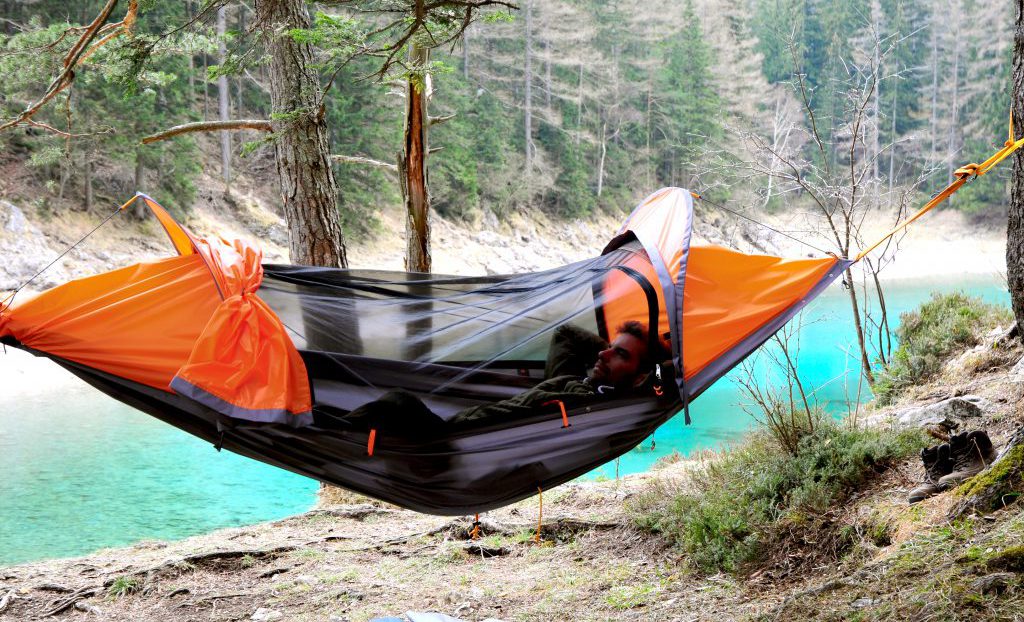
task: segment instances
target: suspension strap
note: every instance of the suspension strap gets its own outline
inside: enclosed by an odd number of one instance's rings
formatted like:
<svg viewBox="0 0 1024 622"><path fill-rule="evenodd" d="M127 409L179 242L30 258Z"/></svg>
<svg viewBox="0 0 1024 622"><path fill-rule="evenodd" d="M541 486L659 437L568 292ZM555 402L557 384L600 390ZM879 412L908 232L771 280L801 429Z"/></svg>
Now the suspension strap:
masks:
<svg viewBox="0 0 1024 622"><path fill-rule="evenodd" d="M917 212L901 224L897 226L874 243L857 255L854 261L859 261L891 237L905 228L929 211L946 200L969 181L986 173L1024 145L1024 138L1014 141L1014 132L1013 115L1011 109L1009 124L1009 138L1004 142L1004 146L981 164L971 163L958 168L954 173L956 180L950 184L936 195Z"/></svg>
<svg viewBox="0 0 1024 622"><path fill-rule="evenodd" d="M538 486L539 507L538 516L538 522L536 531L533 537L533 541L539 544L541 541L541 536L543 520L543 493L542 488Z"/></svg>
<svg viewBox="0 0 1024 622"><path fill-rule="evenodd" d="M137 194L111 213L95 227L81 238L70 246L43 268L18 287L0 303L0 313L12 307L15 296L24 288L31 284L35 279L65 256L98 230L115 216L123 211L133 203L137 199L139 195Z"/></svg>

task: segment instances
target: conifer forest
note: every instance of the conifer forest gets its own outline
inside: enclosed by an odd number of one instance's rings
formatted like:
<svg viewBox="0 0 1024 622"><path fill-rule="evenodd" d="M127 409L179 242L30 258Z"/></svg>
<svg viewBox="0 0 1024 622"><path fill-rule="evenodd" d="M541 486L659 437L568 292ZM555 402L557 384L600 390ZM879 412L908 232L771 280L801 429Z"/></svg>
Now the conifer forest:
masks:
<svg viewBox="0 0 1024 622"><path fill-rule="evenodd" d="M421 3L389 1L270 2L133 0L116 5L67 75L67 61L80 37L111 1L0 0L0 125L0 154L25 161L47 190L38 200L43 207L88 209L144 189L180 214L191 209L199 171L216 167L227 183L240 172L269 185L275 184L274 139L264 127L296 113L274 107L275 46L266 13L278 5L295 5L309 12L306 26L288 30L289 40L303 46L319 92L310 105L320 107L343 230L357 236L381 207L402 203L403 183L399 183L407 115L407 83L416 83L429 99L429 143L424 151L432 210L451 219L474 219L487 210L499 218L528 206L569 219L631 208L639 198L664 185L684 186L735 209L777 211L799 204L811 194L839 197L854 183L863 199L885 207L899 192L921 198L950 181L957 166L986 156L1004 140L1008 118L1013 18L1011 4L910 0L689 0L656 4L634 0L522 0L512 3L443 3L415 35L403 40L394 24L409 20ZM999 204L1009 182L1006 168L1002 181L966 188L951 207L997 222L1006 214ZM187 123L250 121L218 133L187 133L143 143L143 139Z"/></svg>

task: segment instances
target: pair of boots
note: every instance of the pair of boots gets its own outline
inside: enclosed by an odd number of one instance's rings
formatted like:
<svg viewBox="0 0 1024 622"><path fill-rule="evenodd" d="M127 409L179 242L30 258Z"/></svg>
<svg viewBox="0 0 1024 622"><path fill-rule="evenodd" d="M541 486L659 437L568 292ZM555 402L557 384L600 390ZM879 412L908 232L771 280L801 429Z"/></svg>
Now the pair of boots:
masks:
<svg viewBox="0 0 1024 622"><path fill-rule="evenodd" d="M925 468L924 482L909 493L908 498L909 503L915 503L960 484L981 471L994 461L997 453L986 432L982 431L971 431L950 436L949 442L933 447L922 449L920 454Z"/></svg>

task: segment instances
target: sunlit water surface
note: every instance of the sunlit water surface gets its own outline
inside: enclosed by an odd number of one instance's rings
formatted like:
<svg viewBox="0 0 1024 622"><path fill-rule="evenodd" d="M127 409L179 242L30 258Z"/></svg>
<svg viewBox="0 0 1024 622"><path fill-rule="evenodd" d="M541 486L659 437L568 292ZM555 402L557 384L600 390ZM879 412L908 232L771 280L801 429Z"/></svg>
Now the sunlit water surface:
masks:
<svg viewBox="0 0 1024 622"><path fill-rule="evenodd" d="M104 396L45 363L16 351L0 358L0 565L56 557L73 556L147 539L176 539L225 527L265 521L305 511L314 503L317 482L226 452L218 452L203 442ZM854 340L847 295L838 284L804 311L800 336L799 366L806 385L815 389L818 401L837 411L858 394ZM674 418L633 451L593 472L589 477L609 477L646 470L660 457L720 446L740 438L754 423L740 405L744 401L730 377L723 378L690 407L693 425L685 427L682 416ZM996 303L1009 304L1004 287L995 278L955 282L933 281L890 285L886 291L890 314L906 311L928 298L929 292L962 290Z"/></svg>

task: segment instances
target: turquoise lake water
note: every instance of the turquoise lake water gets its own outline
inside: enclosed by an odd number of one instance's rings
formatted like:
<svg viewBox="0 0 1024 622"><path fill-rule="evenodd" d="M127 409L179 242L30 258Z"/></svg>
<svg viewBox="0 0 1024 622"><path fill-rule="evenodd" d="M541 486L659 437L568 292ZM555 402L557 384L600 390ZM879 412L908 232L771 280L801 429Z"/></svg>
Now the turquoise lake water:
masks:
<svg viewBox="0 0 1024 622"><path fill-rule="evenodd" d="M0 565L57 557L68 557L148 539L176 539L221 528L270 520L305 511L314 504L317 482L226 452L217 452L207 444L50 370L47 377L58 376L60 382L38 382L38 389L22 386L0 392L0 552ZM799 368L806 385L815 389L819 403L835 407L856 397L857 362L848 295L838 283L804 311L800 336ZM739 439L755 422L739 405L743 400L730 376L715 384L690 407L693 425L685 427L682 416L669 421L656 433L654 450L649 440L619 460L594 471L589 477L608 477L647 470L659 457L719 446ZM893 318L927 299L930 292L962 290L1000 304L1009 304L1004 285L994 278L952 281L940 280L887 284L887 303ZM10 361L26 356L20 353L0 354L0 374L10 374ZM34 386L30 373L21 383Z"/></svg>

